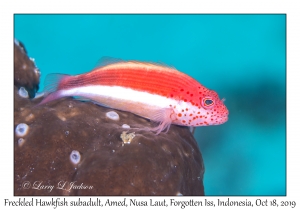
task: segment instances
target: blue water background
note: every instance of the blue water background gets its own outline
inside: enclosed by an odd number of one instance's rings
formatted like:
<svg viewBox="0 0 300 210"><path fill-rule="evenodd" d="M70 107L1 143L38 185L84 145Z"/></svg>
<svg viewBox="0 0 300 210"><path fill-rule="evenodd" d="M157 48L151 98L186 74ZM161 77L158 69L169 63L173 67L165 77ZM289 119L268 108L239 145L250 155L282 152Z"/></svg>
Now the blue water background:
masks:
<svg viewBox="0 0 300 210"><path fill-rule="evenodd" d="M205 162L205 174L204 179L205 191L207 195L286 195L286 57L286 15L280 15L15 15L15 38L23 42L30 56L35 58L36 63L42 73L41 82L48 73L54 73L77 74L89 71L95 67L99 59L103 56L109 56L118 58L145 61L158 61L174 66L181 71L188 74L210 89L217 91L220 97L226 99L225 103L230 112L229 121L222 125L197 128L195 135Z"/></svg>

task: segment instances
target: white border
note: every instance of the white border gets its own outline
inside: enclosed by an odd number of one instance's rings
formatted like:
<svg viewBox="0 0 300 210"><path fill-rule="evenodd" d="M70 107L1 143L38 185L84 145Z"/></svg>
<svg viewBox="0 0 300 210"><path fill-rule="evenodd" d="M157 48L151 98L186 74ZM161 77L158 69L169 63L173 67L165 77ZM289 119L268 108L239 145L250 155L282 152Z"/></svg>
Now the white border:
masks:
<svg viewBox="0 0 300 210"><path fill-rule="evenodd" d="M4 205L3 197L12 200L17 200L17 197L13 197L13 143L11 142L13 131L13 96L12 92L13 74L13 14L16 13L287 13L287 82L287 103L287 126L287 197L277 197L277 200L294 200L298 201L297 206L300 206L299 197L300 182L299 179L299 139L297 129L299 130L299 110L300 106L299 99L299 62L300 48L299 44L300 40L299 27L299 9L297 1L285 1L271 0L265 1L261 0L241 1L242 0L228 1L221 0L215 1L192 1L188 0L182 1L176 1L172 0L164 1L159 0L145 1L138 0L132 1L91 1L87 0L74 2L57 0L48 1L18 0L13 1L3 0L0 3L0 11L1 37L0 41L1 59L1 88L2 92L1 121L1 179L0 183L1 191L1 197L0 206ZM235 197L236 200L242 200L247 198ZM209 197L209 199L217 200L217 197ZM256 199L256 197L248 197L248 199ZM74 198L68 198L68 200L74 200ZM270 200L274 197L266 197ZM45 199L49 200L51 198L47 197Z"/></svg>

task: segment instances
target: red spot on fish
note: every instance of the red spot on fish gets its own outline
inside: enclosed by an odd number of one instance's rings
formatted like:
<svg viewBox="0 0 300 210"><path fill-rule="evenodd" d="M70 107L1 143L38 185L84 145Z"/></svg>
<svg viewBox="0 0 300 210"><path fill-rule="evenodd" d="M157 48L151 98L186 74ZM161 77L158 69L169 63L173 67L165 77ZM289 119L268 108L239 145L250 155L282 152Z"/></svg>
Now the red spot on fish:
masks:
<svg viewBox="0 0 300 210"><path fill-rule="evenodd" d="M188 108L186 108L186 111L188 111Z"/></svg>
<svg viewBox="0 0 300 210"><path fill-rule="evenodd" d="M200 112L196 113L199 114L200 114Z"/></svg>
<svg viewBox="0 0 300 210"><path fill-rule="evenodd" d="M183 108L182 111L183 112L184 112Z"/></svg>
<svg viewBox="0 0 300 210"><path fill-rule="evenodd" d="M182 123L186 123L186 121L184 120L182 120Z"/></svg>
<svg viewBox="0 0 300 210"><path fill-rule="evenodd" d="M179 90L182 91L184 91L184 89Z"/></svg>
<svg viewBox="0 0 300 210"><path fill-rule="evenodd" d="M179 112L178 117L182 117L182 114L180 113Z"/></svg>
<svg viewBox="0 0 300 210"><path fill-rule="evenodd" d="M193 116L193 114L188 115L191 116Z"/></svg>

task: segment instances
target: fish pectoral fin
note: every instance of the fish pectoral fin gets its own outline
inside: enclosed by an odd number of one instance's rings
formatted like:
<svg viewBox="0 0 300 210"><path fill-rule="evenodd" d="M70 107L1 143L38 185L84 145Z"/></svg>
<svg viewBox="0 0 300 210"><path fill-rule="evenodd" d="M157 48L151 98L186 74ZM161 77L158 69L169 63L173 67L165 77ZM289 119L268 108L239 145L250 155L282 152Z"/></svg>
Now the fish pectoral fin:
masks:
<svg viewBox="0 0 300 210"><path fill-rule="evenodd" d="M159 125L153 128L151 128L151 131L156 132L155 136L156 135L157 135L166 129L166 131L167 133L173 121L174 110L171 108L165 108L163 109L162 109L155 111L152 118L150 119L153 121L159 123Z"/></svg>
<svg viewBox="0 0 300 210"><path fill-rule="evenodd" d="M196 127L190 126L189 127L190 132L194 135L194 134Z"/></svg>

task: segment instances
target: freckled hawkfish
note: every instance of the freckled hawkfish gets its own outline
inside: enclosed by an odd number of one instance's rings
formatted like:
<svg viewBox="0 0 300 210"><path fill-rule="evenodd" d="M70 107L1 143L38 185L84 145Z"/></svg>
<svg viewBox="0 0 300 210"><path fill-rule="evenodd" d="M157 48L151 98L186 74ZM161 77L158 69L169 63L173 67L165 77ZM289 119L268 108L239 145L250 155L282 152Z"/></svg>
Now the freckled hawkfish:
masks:
<svg viewBox="0 0 300 210"><path fill-rule="evenodd" d="M166 133L172 123L183 126L199 126L216 125L224 123L228 120L228 111L222 100L220 100L216 92L208 89L191 77L171 67L159 64L143 62L117 60L109 61L109 58L102 58L103 64L91 71L83 74L73 76L60 74L51 74L46 77L45 84L45 90L46 96L39 104L44 104L63 97L72 96L82 97L104 106L120 110L127 111L159 123L157 127L150 129L158 134L166 129Z"/></svg>

